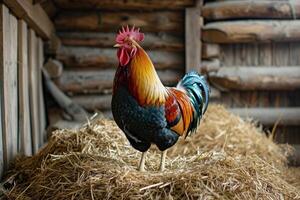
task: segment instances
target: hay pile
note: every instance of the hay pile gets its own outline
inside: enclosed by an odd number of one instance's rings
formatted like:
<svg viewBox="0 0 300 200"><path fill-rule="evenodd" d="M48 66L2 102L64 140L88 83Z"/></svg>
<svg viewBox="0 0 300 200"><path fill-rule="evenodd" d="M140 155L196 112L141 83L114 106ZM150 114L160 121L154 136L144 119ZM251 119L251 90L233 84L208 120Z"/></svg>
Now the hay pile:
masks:
<svg viewBox="0 0 300 200"><path fill-rule="evenodd" d="M156 171L159 166L160 153L154 148L147 154L146 167L148 171L144 173L135 171L141 154L133 149L113 122L105 119L93 123L88 127L84 127L78 131L62 130L55 132L48 144L35 157L21 158L17 160L8 180L12 184L10 190L5 194L12 199L50 199L54 200L73 199L217 199L300 199L299 189L286 181L286 158L284 149L275 144L263 134L261 130L226 111L223 106L211 105L197 133L185 141L181 141L169 151L166 166L167 170L162 173Z"/></svg>

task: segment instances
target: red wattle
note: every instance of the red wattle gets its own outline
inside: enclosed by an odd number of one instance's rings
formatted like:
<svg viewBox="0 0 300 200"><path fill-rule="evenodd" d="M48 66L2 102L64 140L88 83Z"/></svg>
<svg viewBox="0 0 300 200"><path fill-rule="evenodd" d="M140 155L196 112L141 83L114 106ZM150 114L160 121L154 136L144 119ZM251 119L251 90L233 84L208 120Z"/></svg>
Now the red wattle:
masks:
<svg viewBox="0 0 300 200"><path fill-rule="evenodd" d="M117 52L117 55L119 59L119 61L122 67L123 66L124 66L128 64L130 60L130 57L128 53L125 48L119 48Z"/></svg>

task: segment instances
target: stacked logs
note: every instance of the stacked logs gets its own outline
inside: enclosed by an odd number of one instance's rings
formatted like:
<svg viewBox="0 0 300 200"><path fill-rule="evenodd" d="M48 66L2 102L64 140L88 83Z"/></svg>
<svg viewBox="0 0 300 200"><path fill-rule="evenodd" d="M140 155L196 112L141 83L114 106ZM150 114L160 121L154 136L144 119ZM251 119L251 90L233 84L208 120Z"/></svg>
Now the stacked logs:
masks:
<svg viewBox="0 0 300 200"><path fill-rule="evenodd" d="M164 84L169 86L173 86L180 80L184 73L184 48L184 7L193 5L194 1L190 0L157 2L153 1L148 2L124 1L117 2L105 1L95 1L91 0L87 2L83 1L74 2L67 0L62 0L55 3L59 11L55 16L54 21L62 46L53 52L49 50L49 54L57 60L63 65L63 70L58 79L55 75L54 81L61 90L70 96L73 101L89 111L93 112L97 110L105 112L110 110L110 105L114 73L118 64L116 55L116 51L113 47L116 35L121 26L130 25L134 25L141 28L141 31L146 33L146 37L142 44L149 54L157 70L159 76ZM165 4L169 6L163 7L157 5Z"/></svg>
<svg viewBox="0 0 300 200"><path fill-rule="evenodd" d="M280 125L299 125L299 121L292 120L300 117L300 113L292 111L293 109L298 111L300 106L299 102L300 76L300 61L299 57L300 53L299 47L300 35L300 1L280 1L266 0L262 1L244 0L231 0L227 1L221 1L209 2L204 5L201 11L205 24L202 29L202 66L201 71L208 75L210 83L222 91L222 101L228 101L227 104L235 108L238 105L237 101L243 101L243 106L253 107L243 111L240 107L233 111L243 116L251 116L257 119L261 119L268 125L272 125L278 120ZM264 105L267 99L257 99L258 96L271 96L276 97L276 99L269 99L277 102L277 97L282 101L274 104L284 108L257 108L262 100ZM286 105L292 105L294 108L287 108ZM229 101L228 97L236 96ZM251 97L247 98L249 91Z"/></svg>

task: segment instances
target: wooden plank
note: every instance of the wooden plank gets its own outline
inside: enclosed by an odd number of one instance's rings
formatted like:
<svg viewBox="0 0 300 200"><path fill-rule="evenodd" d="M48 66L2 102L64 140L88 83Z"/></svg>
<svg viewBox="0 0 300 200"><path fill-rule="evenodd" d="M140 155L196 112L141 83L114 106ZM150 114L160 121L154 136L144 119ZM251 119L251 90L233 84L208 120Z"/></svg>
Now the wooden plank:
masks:
<svg viewBox="0 0 300 200"><path fill-rule="evenodd" d="M222 44L221 46L220 44L221 50L220 60L222 64L222 65L227 66L234 66L234 44Z"/></svg>
<svg viewBox="0 0 300 200"><path fill-rule="evenodd" d="M220 51L220 46L217 44L207 43L203 43L202 46L202 59L206 59L219 58L221 50Z"/></svg>
<svg viewBox="0 0 300 200"><path fill-rule="evenodd" d="M29 45L28 49L29 59L29 75L30 79L29 83L30 93L30 111L31 115L32 145L32 149L34 154L37 153L39 146L40 125L39 112L39 87L38 76L39 70L37 61L37 53L38 48L37 43L37 38L34 31L31 29L29 29L29 41L28 45Z"/></svg>
<svg viewBox="0 0 300 200"><path fill-rule="evenodd" d="M115 0L100 0L102 1L96 0L79 0L75 1L71 0L58 0L60 1L55 0L55 4L59 7L65 9L89 9L87 10L96 9L109 9L116 10L114 9L131 10L138 10L142 9L145 10L154 10L158 9L159 10L168 10L172 9L173 10L183 9L184 7L193 6L194 4L194 0L162 0L164 1L159 0L143 1L129 0L125 1Z"/></svg>
<svg viewBox="0 0 300 200"><path fill-rule="evenodd" d="M50 39L55 32L55 29L53 24L45 12L39 4L33 5L30 1L26 0L3 0L4 4L19 18L23 19L27 22L30 27L36 31L38 35L45 39Z"/></svg>
<svg viewBox="0 0 300 200"><path fill-rule="evenodd" d="M55 19L55 23L57 30L61 31L62 30L86 31L117 32L121 26L134 26L141 28L141 32L172 32L178 34L184 34L183 30L184 24L184 16L182 12L163 11L143 12L126 12L122 11L116 12L101 11L99 12L80 12L75 14L72 12L65 12L59 13Z"/></svg>
<svg viewBox="0 0 300 200"><path fill-rule="evenodd" d="M58 35L63 45L74 46L98 47L106 47L111 48L115 43L116 33L91 32L58 32ZM141 44L144 49L149 49L151 50L156 49L172 51L184 51L184 44L183 37L174 35L175 34L161 33L156 34L154 33L146 33L146 36L144 40Z"/></svg>
<svg viewBox="0 0 300 200"><path fill-rule="evenodd" d="M220 69L221 65L221 63L219 59L213 59L211 60L203 60L201 64L201 67L200 72L206 74L207 74L214 71L218 71Z"/></svg>
<svg viewBox="0 0 300 200"><path fill-rule="evenodd" d="M272 65L275 66L285 66L289 64L289 43L283 42L279 42L277 43L273 43L272 46L272 56L273 54L272 61Z"/></svg>
<svg viewBox="0 0 300 200"><path fill-rule="evenodd" d="M29 82L28 77L29 79L28 66L28 33L26 21L20 20L18 22L18 41L19 45L18 50L18 58L19 64L18 68L19 72L19 80L18 84L19 88L19 124L20 146L20 152L25 155L29 156L32 155L32 146L30 120L30 116L29 93Z"/></svg>
<svg viewBox="0 0 300 200"><path fill-rule="evenodd" d="M1 57L0 78L3 87L1 97L2 95L2 119L3 139L4 163L6 169L17 153L18 147L18 90L17 86L18 78L17 80L18 75L17 48L18 48L17 31L17 19L9 13L9 9L2 4L1 7L1 33L0 37L1 41Z"/></svg>
<svg viewBox="0 0 300 200"><path fill-rule="evenodd" d="M201 41L199 38L201 34L201 20L200 3L199 1L197 7L187 8L185 10L185 66L186 72L193 70L197 72L201 71L200 70L201 60Z"/></svg>
<svg viewBox="0 0 300 200"><path fill-rule="evenodd" d="M2 128L2 116L4 116L4 113L2 111L2 105L3 87L3 83L4 82L0 81L0 178L2 178L4 166L4 157L3 146L4 148L3 142L3 138L4 132ZM2 58L1 58L0 59L0 68L2 68ZM0 70L0 76L2 79L2 70ZM0 51L2 54L2 47L0 47L1 50ZM3 56L1 54L0 58L1 57ZM1 21L0 23L2 23Z"/></svg>
<svg viewBox="0 0 300 200"><path fill-rule="evenodd" d="M258 44L259 53L258 56L259 64L265 66L271 66L272 64L272 50L271 43L260 43L262 44ZM297 66L295 65L297 64L293 65L293 66ZM300 66L300 63L299 64Z"/></svg>
<svg viewBox="0 0 300 200"><path fill-rule="evenodd" d="M300 108L296 108L296 107L292 108L288 107L290 108L231 108L230 111L244 118L252 118L259 121L260 122L265 125L273 125L277 123L281 125L288 125L292 126L300 124Z"/></svg>
<svg viewBox="0 0 300 200"><path fill-rule="evenodd" d="M42 75L42 71L44 60L43 42L41 38L38 38L37 41L37 52L38 50L37 57L37 61L38 65L37 68L38 78L37 85L38 83L39 97L39 118L40 126L39 132L40 134L39 139L39 143L40 147L45 143L47 139L46 126L46 114L44 97L43 86Z"/></svg>
<svg viewBox="0 0 300 200"><path fill-rule="evenodd" d="M293 42L291 43L290 44L290 58L289 56L290 65L300 65L300 42Z"/></svg>
<svg viewBox="0 0 300 200"><path fill-rule="evenodd" d="M256 1L234 0L228 0L230 1L206 3L202 10L203 16L206 20L213 20L236 19L240 19L245 18L256 19L292 19L300 17L300 1L278 1L270 0Z"/></svg>
<svg viewBox="0 0 300 200"><path fill-rule="evenodd" d="M78 121L85 121L88 117L86 111L77 104L75 103L57 87L51 80L48 73L43 68L43 72L45 79L45 84L47 87L48 91L52 96L60 107L68 114L72 117L73 120ZM49 120L51 123L51 117L48 118L50 118Z"/></svg>
<svg viewBox="0 0 300 200"><path fill-rule="evenodd" d="M71 100L81 106L88 111L92 112L99 111L107 111L111 109L111 98L112 98L111 94L90 94L88 95L78 95L71 97ZM220 98L220 92L214 88L211 88L210 98Z"/></svg>
<svg viewBox="0 0 300 200"><path fill-rule="evenodd" d="M243 20L245 21L239 20L240 21L216 22L207 24L203 27L202 32L203 37L202 37L205 42L218 43L238 43L261 42L268 42L273 41L277 42L282 41L300 41L300 20Z"/></svg>
<svg viewBox="0 0 300 200"><path fill-rule="evenodd" d="M247 66L249 67L224 67L220 68L217 72L213 72L209 73L209 81L218 86L222 88L237 90L294 90L300 88L300 67L295 67L291 66L287 67L253 67Z"/></svg>
<svg viewBox="0 0 300 200"><path fill-rule="evenodd" d="M89 111L103 110L107 110L111 109L111 100L112 96L110 95L102 95L97 94L93 95L78 95L71 98L74 102L80 105L84 108Z"/></svg>
<svg viewBox="0 0 300 200"><path fill-rule="evenodd" d="M113 79L115 74L115 70L109 69L104 70L92 70L86 71L76 70L65 70L58 82L58 85L60 89L66 92L77 93L111 93L112 88L113 84ZM173 70L158 70L158 75L161 79L163 83L169 86L174 86L181 79L183 74L179 71Z"/></svg>
<svg viewBox="0 0 300 200"><path fill-rule="evenodd" d="M64 65L64 67L69 68L95 68L99 69L108 68L114 68L118 65L118 61L116 55L116 49L101 49L97 48L77 47L62 47L57 55L57 59L61 61ZM170 69L168 68L177 69L182 69L184 64L184 57L183 53L179 52L170 52L155 50L157 51L147 51L148 54L153 62L154 66L158 69Z"/></svg>

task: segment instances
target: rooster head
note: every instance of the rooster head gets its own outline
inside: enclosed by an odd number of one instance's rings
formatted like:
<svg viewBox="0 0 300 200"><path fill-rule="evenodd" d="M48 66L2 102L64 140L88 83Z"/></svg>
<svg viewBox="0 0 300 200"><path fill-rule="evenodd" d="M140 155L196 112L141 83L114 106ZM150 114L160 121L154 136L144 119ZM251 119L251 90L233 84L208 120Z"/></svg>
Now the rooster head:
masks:
<svg viewBox="0 0 300 200"><path fill-rule="evenodd" d="M123 66L127 65L129 63L130 59L134 57L137 51L137 48L141 46L137 43L143 41L144 37L144 33L139 32L139 28L135 29L134 25L131 29L127 26L126 27L122 27L122 28L119 32L116 38L116 44L113 46L119 48L117 52L117 56L119 60L120 65Z"/></svg>

